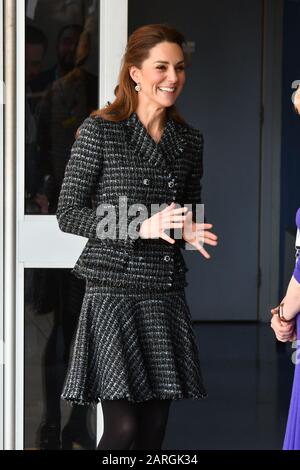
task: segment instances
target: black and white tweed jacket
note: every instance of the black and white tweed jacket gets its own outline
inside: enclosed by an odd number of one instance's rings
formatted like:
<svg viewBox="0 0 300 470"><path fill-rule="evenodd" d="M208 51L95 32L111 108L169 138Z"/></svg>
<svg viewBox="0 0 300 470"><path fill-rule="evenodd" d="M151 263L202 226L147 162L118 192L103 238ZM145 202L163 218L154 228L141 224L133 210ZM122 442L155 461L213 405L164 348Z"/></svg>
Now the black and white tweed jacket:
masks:
<svg viewBox="0 0 300 470"><path fill-rule="evenodd" d="M187 285L185 275L187 268L180 248L186 248L186 243L181 239L172 244L162 239L143 239L138 236L139 224L144 219L153 215L152 204L157 204L157 210L161 210L173 201L181 205L187 204L192 205L194 221L196 216L195 205L201 202L201 189L203 138L201 132L193 127L181 125L168 116L161 140L156 144L134 111L128 119L114 123L99 117L87 117L80 127L80 134L72 146L71 155L66 167L56 215L59 227L62 231L86 237L88 241L73 269L73 273L78 277L88 279L95 279L102 285L136 290L142 289L166 291ZM110 232L110 238L102 239L103 229L102 222L113 222L116 214L116 238L112 238L114 232ZM138 210L133 216L127 216L126 209L135 203ZM173 239L175 234L181 233L181 229L172 229L168 232ZM103 213L99 211L99 206L105 209ZM129 230L127 234L122 232L124 228ZM136 223L132 224L134 218Z"/></svg>

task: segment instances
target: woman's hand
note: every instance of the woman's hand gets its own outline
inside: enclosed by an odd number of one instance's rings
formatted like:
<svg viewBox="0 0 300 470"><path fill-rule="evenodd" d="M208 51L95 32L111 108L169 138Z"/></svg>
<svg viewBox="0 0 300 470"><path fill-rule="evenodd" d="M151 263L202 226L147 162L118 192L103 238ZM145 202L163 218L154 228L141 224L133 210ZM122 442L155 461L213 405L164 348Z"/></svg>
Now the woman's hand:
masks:
<svg viewBox="0 0 300 470"><path fill-rule="evenodd" d="M218 244L217 237L214 233L207 231L214 226L212 224L204 223L197 223L192 220L192 213L193 212L189 211L184 222L183 235L183 239L196 248L204 257L208 259L211 257L208 253L203 246L204 243L214 246Z"/></svg>
<svg viewBox="0 0 300 470"><path fill-rule="evenodd" d="M141 225L139 234L141 238L155 238L159 237L167 241L172 244L176 241L173 239L164 232L164 230L174 228L183 228L184 222L186 217L187 216L183 214L189 209L185 207L174 208L175 204L173 201L171 204L161 211L158 212L149 218L143 221Z"/></svg>
<svg viewBox="0 0 300 470"><path fill-rule="evenodd" d="M284 322L280 320L280 318L276 312L278 307L275 308L270 311L273 313L271 323L271 327L274 331L276 337L280 342L295 341L297 338L296 328L296 323L294 319L288 322Z"/></svg>

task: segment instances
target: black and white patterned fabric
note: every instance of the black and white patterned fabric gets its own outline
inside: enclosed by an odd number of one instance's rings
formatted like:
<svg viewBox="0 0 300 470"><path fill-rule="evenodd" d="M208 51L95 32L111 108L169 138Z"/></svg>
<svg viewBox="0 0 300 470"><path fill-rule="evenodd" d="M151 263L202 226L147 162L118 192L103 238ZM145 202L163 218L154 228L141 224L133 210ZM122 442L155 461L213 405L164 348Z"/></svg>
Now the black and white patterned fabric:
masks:
<svg viewBox="0 0 300 470"><path fill-rule="evenodd" d="M99 287L97 282L88 280L79 321L72 358L63 392L62 398L72 403L96 405L101 399L111 400L125 398L133 402L139 402L151 399L200 399L206 397L207 393L204 387L200 368L199 355L189 309L186 302L184 290L171 293L155 294L114 294Z"/></svg>
<svg viewBox="0 0 300 470"><path fill-rule="evenodd" d="M73 269L75 276L86 279L86 289L83 301L72 355L62 397L72 403L96 405L101 399L112 399L126 398L131 401L138 402L154 398L204 398L207 394L203 382L200 368L199 355L190 312L185 296L186 276L187 268L180 248L186 248L184 241L179 239L172 245L162 239L142 239L138 237L139 224L130 232L129 223L119 207L119 198L126 195L128 208L131 204L145 205L149 212L152 204L169 204L174 201L180 204L191 204L196 221L196 204L201 202L202 151L203 141L201 132L189 126L180 125L168 117L162 138L157 145L134 112L127 120L116 123L93 117L87 117L81 126L80 135L73 145L70 159L67 165L58 204L57 219L61 230L88 238L88 242ZM99 222L104 220L97 210L99 204L117 207L117 239L99 239ZM118 236L125 227L129 231L122 239ZM173 236L177 229L172 229L169 235Z"/></svg>
<svg viewBox="0 0 300 470"><path fill-rule="evenodd" d="M125 210L134 204L141 208L140 222L150 216L152 204L157 204L158 211L173 201L180 205L189 204L193 211L194 221L196 216L196 204L201 202L201 187L203 138L199 130L179 124L169 117L162 137L158 144L151 138L135 112L126 120L116 123L97 117L87 117L81 126L80 135L73 145L70 158L67 165L59 198L56 216L61 230L88 238L88 241L74 267L73 272L76 276L88 279L97 279L100 285L127 286L128 290L136 291L137 286L143 290L170 291L177 287L186 285L185 274L187 268L180 248L187 248L184 240L178 238L174 245L162 239L143 239L138 236L139 224L134 224L137 214L127 217ZM113 219L105 212L103 216L96 212L100 204L108 208L113 206L116 210L116 238L100 239L99 234L101 221ZM170 235L175 234L179 237L181 229L170 229Z"/></svg>

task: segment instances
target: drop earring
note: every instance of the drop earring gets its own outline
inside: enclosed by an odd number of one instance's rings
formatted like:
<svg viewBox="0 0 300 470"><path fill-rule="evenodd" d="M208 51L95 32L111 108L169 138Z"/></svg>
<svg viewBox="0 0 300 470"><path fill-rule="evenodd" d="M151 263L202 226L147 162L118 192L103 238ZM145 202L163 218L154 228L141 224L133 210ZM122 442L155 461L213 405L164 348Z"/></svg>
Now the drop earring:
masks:
<svg viewBox="0 0 300 470"><path fill-rule="evenodd" d="M140 83L137 83L134 88L135 88L135 89L138 93L141 89Z"/></svg>

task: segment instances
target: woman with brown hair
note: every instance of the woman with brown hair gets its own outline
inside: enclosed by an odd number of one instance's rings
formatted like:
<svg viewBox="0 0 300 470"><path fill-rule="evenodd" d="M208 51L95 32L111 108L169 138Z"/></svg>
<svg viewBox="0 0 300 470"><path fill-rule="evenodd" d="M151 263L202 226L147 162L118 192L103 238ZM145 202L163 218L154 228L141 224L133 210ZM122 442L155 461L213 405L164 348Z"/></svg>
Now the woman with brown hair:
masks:
<svg viewBox="0 0 300 470"><path fill-rule="evenodd" d="M169 25L153 24L138 28L129 38L123 60L113 103L92 113L80 126L65 173L56 216L61 230L89 238L87 243L73 270L76 275L86 280L86 289L80 315L73 353L62 397L74 403L95 404L101 401L104 418L104 432L97 449L161 449L171 402L175 399L199 399L207 396L200 369L199 355L190 312L185 295L187 268L180 248L195 249L206 258L211 258L202 244L217 245L217 237L208 230L213 225L200 221L198 210L201 202L201 190L203 137L200 131L189 125L180 117L174 105L184 86L186 57L183 49L184 37ZM182 237L175 237L175 228L181 229Z"/></svg>

